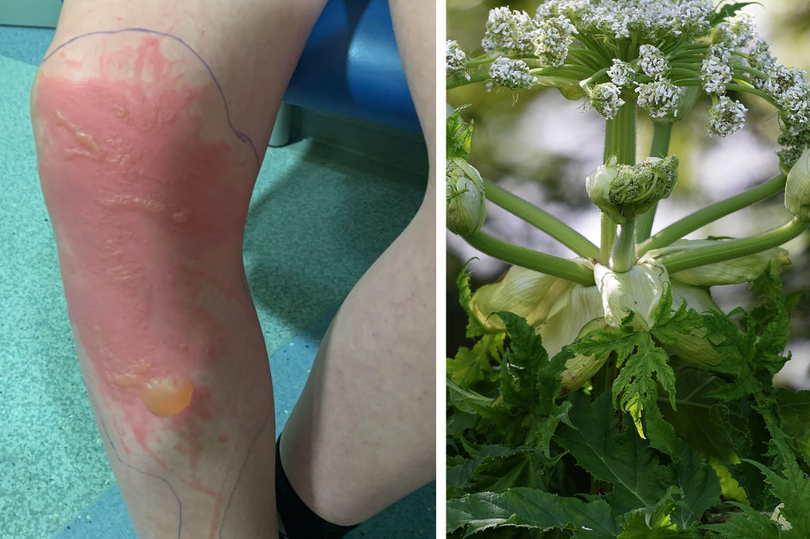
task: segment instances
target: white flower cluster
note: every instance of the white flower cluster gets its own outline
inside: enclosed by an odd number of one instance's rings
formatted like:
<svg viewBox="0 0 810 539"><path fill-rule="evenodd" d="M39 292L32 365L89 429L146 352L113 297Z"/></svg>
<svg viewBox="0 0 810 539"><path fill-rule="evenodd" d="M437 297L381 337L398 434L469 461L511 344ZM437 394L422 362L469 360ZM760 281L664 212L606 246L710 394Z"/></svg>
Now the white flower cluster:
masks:
<svg viewBox="0 0 810 539"><path fill-rule="evenodd" d="M529 73L529 68L527 64L520 60L514 60L503 57L501 57L492 62L489 72L490 77L494 83L500 86L512 89L523 88L529 89L538 79Z"/></svg>
<svg viewBox="0 0 810 539"><path fill-rule="evenodd" d="M722 44L735 49L740 49L747 46L750 42L756 39L757 35L753 21L750 15L743 13L739 13L731 18L718 24L714 29L712 33L712 43L717 44Z"/></svg>
<svg viewBox="0 0 810 539"><path fill-rule="evenodd" d="M712 0L548 0L538 7L538 15L542 17L563 15L572 21L580 33L595 35L602 34L611 39L628 38L634 33L641 42L655 43L685 34L689 36L701 34L708 29L715 11Z"/></svg>
<svg viewBox="0 0 810 539"><path fill-rule="evenodd" d="M625 105L625 101L621 98L621 91L619 87L612 83L597 84L590 92L588 104L600 114L607 119L613 119L621 106Z"/></svg>
<svg viewBox="0 0 810 539"><path fill-rule="evenodd" d="M607 74L615 85L619 87L625 87L630 85L633 81L635 73L635 68L630 63L624 62L618 59L613 59L613 65L607 72Z"/></svg>
<svg viewBox="0 0 810 539"><path fill-rule="evenodd" d="M448 40L446 43L446 77L463 77L470 81L470 75L466 72L467 61L467 57L465 52L461 48L455 40Z"/></svg>
<svg viewBox="0 0 810 539"><path fill-rule="evenodd" d="M729 49L726 45L714 45L709 48L707 56L703 61L702 68L703 87L707 93L721 95L726 93L726 85L732 81L731 53Z"/></svg>
<svg viewBox="0 0 810 539"><path fill-rule="evenodd" d="M557 16L543 20L538 18L535 21L539 37L535 54L545 66L557 67L563 64L568 54L568 50L573 41L573 35L578 32L569 19L562 16Z"/></svg>
<svg viewBox="0 0 810 539"><path fill-rule="evenodd" d="M485 35L482 41L482 45L485 51L489 52L498 48L507 49L511 52L521 53L528 55L533 54L534 29L530 16L524 11L511 10L508 6L491 9L488 18Z"/></svg>
<svg viewBox="0 0 810 539"><path fill-rule="evenodd" d="M669 66L662 52L657 47L650 45L641 45L639 52L638 64L646 75L654 79L662 78Z"/></svg>
<svg viewBox="0 0 810 539"><path fill-rule="evenodd" d="M724 137L737 131L744 126L745 119L746 107L738 101L734 101L724 95L718 98L717 102L710 108L708 124L710 136L714 134Z"/></svg>
<svg viewBox="0 0 810 539"><path fill-rule="evenodd" d="M576 29L567 18L560 16L543 19L538 17L533 20L525 11L511 10L507 7L498 7L490 11L482 44L484 51L503 50L510 54L517 54L527 56L537 56L543 65L556 67L564 63Z"/></svg>
<svg viewBox="0 0 810 539"><path fill-rule="evenodd" d="M679 88L666 78L661 78L650 83L640 84L636 89L638 105L646 110L651 118L661 118L670 115L677 115L680 98Z"/></svg>
<svg viewBox="0 0 810 539"><path fill-rule="evenodd" d="M797 69L791 70L776 62L766 73L769 77L763 81L759 81L761 89L773 97L781 110L782 128L782 134L779 138L779 143L787 148L778 153L787 166L791 166L810 144L810 85L807 80L805 71Z"/></svg>
<svg viewBox="0 0 810 539"><path fill-rule="evenodd" d="M757 37L750 43L748 61L751 66L752 67L761 71L766 72L774 65L775 61L770 53L770 46L762 37Z"/></svg>

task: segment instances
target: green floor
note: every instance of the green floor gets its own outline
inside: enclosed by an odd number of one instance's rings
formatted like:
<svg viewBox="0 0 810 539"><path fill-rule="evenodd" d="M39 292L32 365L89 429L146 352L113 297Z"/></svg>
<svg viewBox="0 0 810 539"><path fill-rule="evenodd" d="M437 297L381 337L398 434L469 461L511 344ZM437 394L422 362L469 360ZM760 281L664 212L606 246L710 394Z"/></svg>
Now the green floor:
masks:
<svg viewBox="0 0 810 539"><path fill-rule="evenodd" d="M4 189L0 209L0 479L0 539L46 539L61 531L114 484L96 429L77 364L60 281L54 242L37 180L34 146L29 122L28 97L36 66L4 55L0 47L0 180ZM338 305L365 270L404 227L420 203L424 186L418 177L409 173L381 174L387 167L366 162L362 167L352 166L357 159L307 141L284 148L270 150L260 174L250 214L245 250L249 278L271 355ZM280 412L290 408L296 396L292 389L275 388ZM424 509L435 517L434 505ZM376 537L371 530L364 537ZM432 528L424 536L433 537Z"/></svg>

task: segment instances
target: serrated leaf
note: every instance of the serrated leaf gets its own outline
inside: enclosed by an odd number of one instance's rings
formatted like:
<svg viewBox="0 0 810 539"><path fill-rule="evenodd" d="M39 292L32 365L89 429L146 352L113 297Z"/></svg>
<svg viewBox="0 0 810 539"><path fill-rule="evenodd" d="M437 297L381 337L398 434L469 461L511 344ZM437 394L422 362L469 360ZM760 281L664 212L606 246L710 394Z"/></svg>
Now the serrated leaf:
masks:
<svg viewBox="0 0 810 539"><path fill-rule="evenodd" d="M464 433L467 429L474 429L481 420L480 416L476 414L464 413L456 410L448 417L446 428L446 434L452 437L459 436Z"/></svg>
<svg viewBox="0 0 810 539"><path fill-rule="evenodd" d="M472 476L476 469L481 465L485 458L496 456L500 456L507 455L515 451L507 446L497 445L489 445L482 448L475 458L458 465L448 467L446 474L446 483L448 489L462 489L467 488L473 485Z"/></svg>
<svg viewBox="0 0 810 539"><path fill-rule="evenodd" d="M677 344L679 338L683 335L688 335L693 332L696 328L701 327L702 321L701 315L695 310L688 307L684 300L676 312L671 312L672 296L672 287L668 287L656 313L656 322L654 327L650 331L659 341L665 344L673 345Z"/></svg>
<svg viewBox="0 0 810 539"><path fill-rule="evenodd" d="M475 492L484 490L499 493L515 487L526 487L545 490L543 454L536 449L529 447L521 447L504 455L491 455L484 458L474 472L473 478Z"/></svg>
<svg viewBox="0 0 810 539"><path fill-rule="evenodd" d="M472 350L465 347L460 347L455 358L447 358L446 371L461 387L468 387L483 379L491 380L493 373L490 357L499 362L502 353L505 334L487 334L480 338L474 345Z"/></svg>
<svg viewBox="0 0 810 539"><path fill-rule="evenodd" d="M680 441L680 459L677 465L677 485L683 494L680 506L674 509L671 517L673 522L683 529L689 528L692 524L699 522L706 510L720 502L721 488L717 475L712 467L703 462L698 452L682 441Z"/></svg>
<svg viewBox="0 0 810 539"><path fill-rule="evenodd" d="M466 124L461 117L461 111L471 105L463 105L455 110L446 120L446 127L447 137L446 146L447 158L467 156L471 150L471 140L473 128L472 121L470 124Z"/></svg>
<svg viewBox="0 0 810 539"><path fill-rule="evenodd" d="M467 316L468 322L465 335L469 338L473 338L485 335L487 332L472 312L470 308L470 303L472 296L472 292L470 288L470 278L471 272L466 271L468 267L474 258L467 261L458 276L456 282L459 293L459 301Z"/></svg>
<svg viewBox="0 0 810 539"><path fill-rule="evenodd" d="M483 395L467 388L463 388L452 378L448 377L446 382L448 390L448 401L458 410L464 413L473 414L477 414L485 418L489 418L501 411L494 403L495 399Z"/></svg>
<svg viewBox="0 0 810 539"><path fill-rule="evenodd" d="M668 364L669 356L663 349L656 347L649 335L643 332L639 332L635 351L629 355L621 369L617 378L613 383L612 392L614 401L618 399L622 410L629 412L640 436L645 437L642 425L641 418L644 411L657 406L658 384L659 382L669 395L671 405L675 408L675 378L673 369Z"/></svg>
<svg viewBox="0 0 810 539"><path fill-rule="evenodd" d="M588 502L575 498L567 498L530 488L514 488L504 493L498 494L487 492L468 495L463 498L447 500L447 524L446 531L449 533L466 525L465 538L480 531L500 526L518 526L546 531L555 528L563 529L572 526L575 538L600 539L614 539L619 531L610 511L610 507L603 500Z"/></svg>
<svg viewBox="0 0 810 539"><path fill-rule="evenodd" d="M734 505L742 509L742 513L736 515L736 519L728 522L701 526L702 529L708 530L719 533L722 539L780 539L780 530L778 525L767 516L748 506L740 504L734 503Z"/></svg>
<svg viewBox="0 0 810 539"><path fill-rule="evenodd" d="M766 478L766 482L771 485L773 495L780 499L784 505L781 509L781 514L792 526L790 535L803 538L810 537L810 494L810 477L803 473L797 462L784 441L774 437L773 442L784 466L783 471L781 475L761 463L754 461L749 462L759 468Z"/></svg>
<svg viewBox="0 0 810 539"><path fill-rule="evenodd" d="M613 483L615 496L621 508L625 512L642 507L654 506L667 493L667 488L676 481L673 470L660 465L657 454L648 443L631 431L620 434L617 414L610 401L610 393L604 392L594 403L589 403L589 398L581 393L575 393L570 396L573 406L568 416L576 429L563 425L558 426L555 439L576 458L578 464L599 480Z"/></svg>
<svg viewBox="0 0 810 539"><path fill-rule="evenodd" d="M511 340L510 349L506 352L501 371L501 385L500 390L504 404L508 408L522 408L530 410L536 410L541 398L538 386L540 371L548 365L548 356L542 345L542 338L533 327L528 325L524 319L512 313L502 312L497 314L504 322Z"/></svg>
<svg viewBox="0 0 810 539"><path fill-rule="evenodd" d="M810 391L805 390L795 392L785 388L779 388L777 391L777 397L781 414L783 429L792 437L795 442L805 453L810 454Z"/></svg>
<svg viewBox="0 0 810 539"><path fill-rule="evenodd" d="M663 416L658 406L652 406L647 408L645 415L645 421L647 436L652 447L671 456L677 456L679 449L677 435L674 428Z"/></svg>
<svg viewBox="0 0 810 539"><path fill-rule="evenodd" d="M736 409L733 417L729 415L729 423L717 422L711 413L712 407L718 404L719 400L706 397L707 393L722 386L723 382L715 376L686 363L676 370L676 398L677 410L673 409L668 399L662 396L658 398L658 404L665 419L674 426L676 433L699 452L706 460L715 462L729 462L736 458L734 439L731 428L743 429L746 424L737 405L733 405Z"/></svg>
<svg viewBox="0 0 810 539"><path fill-rule="evenodd" d="M726 4L720 7L711 20L710 25L713 27L726 19L734 16L745 6L753 4L762 5L760 2L738 2L731 4Z"/></svg>
<svg viewBox="0 0 810 539"><path fill-rule="evenodd" d="M542 337L520 316L506 312L497 313L504 323L511 340L510 348L505 354L501 369L501 380L500 391L504 407L516 413L526 413L523 425L529 428L529 436L526 443L538 446L549 459L549 443L559 422L568 422L567 413L570 407L568 403L557 404L556 398L560 391L561 383L558 375L565 367L567 352L559 353L551 362L542 344Z"/></svg>
<svg viewBox="0 0 810 539"><path fill-rule="evenodd" d="M674 489L657 504L652 511L641 509L632 512L624 526L623 532L619 535L617 539L691 539L692 535L691 530L679 530L677 525L672 523L670 517L672 513L680 504L672 498L678 493Z"/></svg>

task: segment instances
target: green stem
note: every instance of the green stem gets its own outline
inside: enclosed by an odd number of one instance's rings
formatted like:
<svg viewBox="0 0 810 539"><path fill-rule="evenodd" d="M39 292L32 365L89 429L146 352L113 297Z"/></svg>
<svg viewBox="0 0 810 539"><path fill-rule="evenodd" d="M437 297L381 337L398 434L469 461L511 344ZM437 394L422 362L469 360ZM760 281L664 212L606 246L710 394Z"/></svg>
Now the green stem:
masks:
<svg viewBox="0 0 810 539"><path fill-rule="evenodd" d="M666 121L653 121L654 130L650 152L650 157L664 158L668 155L673 123ZM636 241L640 243L648 239L650 235L657 207L657 202L649 211L639 216L638 219L636 233Z"/></svg>
<svg viewBox="0 0 810 539"><path fill-rule="evenodd" d="M511 264L554 276L587 286L591 286L595 284L592 270L585 267L574 261L539 252L507 243L480 231L464 238L470 245L482 252Z"/></svg>
<svg viewBox="0 0 810 539"><path fill-rule="evenodd" d="M768 75L764 74L759 70L745 66L737 65L732 67L736 73L738 71L747 73L752 74L760 78L765 79L769 79Z"/></svg>
<svg viewBox="0 0 810 539"><path fill-rule="evenodd" d="M602 213L601 220L601 247L599 260L601 264L606 266L609 265L610 255L612 246L616 233L616 224L604 213Z"/></svg>
<svg viewBox="0 0 810 539"><path fill-rule="evenodd" d="M635 95L632 91L624 90L621 95L626 104L619 108L615 117L606 123L604 162L608 162L611 156L616 155L618 164L635 164L636 129L635 131L636 111ZM613 240L616 235L616 224L603 213L602 220L600 262L604 265L608 265Z"/></svg>
<svg viewBox="0 0 810 539"><path fill-rule="evenodd" d="M782 190L785 186L786 178L785 174L780 175L756 187L697 211L668 226L640 245L638 249L638 257L642 256L647 251L667 246L694 231L725 216L770 197Z"/></svg>
<svg viewBox="0 0 810 539"><path fill-rule="evenodd" d="M670 274L709 264L721 262L753 254L782 245L799 235L807 229L808 223L795 218L782 226L759 235L746 238L730 240L714 245L676 253L663 257L659 260L667 269Z"/></svg>
<svg viewBox="0 0 810 539"><path fill-rule="evenodd" d="M636 217L630 217L627 222L618 226L618 232L612 248L610 262L612 270L617 273L622 273L630 270L635 262L635 239Z"/></svg>
<svg viewBox="0 0 810 539"><path fill-rule="evenodd" d="M726 85L727 90L738 91L755 95L764 99L779 109L779 106L772 97L765 93L755 88L739 84L730 83Z"/></svg>
<svg viewBox="0 0 810 539"><path fill-rule="evenodd" d="M586 258L598 259L600 254L598 248L586 238L570 227L541 209L492 183L485 181L485 192L486 198L507 211L545 232L580 256Z"/></svg>
<svg viewBox="0 0 810 539"><path fill-rule="evenodd" d="M490 78L488 71L482 71L471 76L469 80L465 78L455 78L446 82L446 89L448 90L474 83L483 82Z"/></svg>

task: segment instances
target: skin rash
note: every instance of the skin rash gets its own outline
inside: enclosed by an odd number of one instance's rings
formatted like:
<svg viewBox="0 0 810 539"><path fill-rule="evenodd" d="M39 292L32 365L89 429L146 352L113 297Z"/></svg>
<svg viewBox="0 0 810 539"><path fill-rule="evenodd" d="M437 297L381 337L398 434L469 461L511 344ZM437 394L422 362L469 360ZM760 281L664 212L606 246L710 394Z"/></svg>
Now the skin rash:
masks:
<svg viewBox="0 0 810 539"><path fill-rule="evenodd" d="M63 67L51 76L46 68L40 73L34 103L42 187L55 230L71 320L89 383L94 385L121 457L142 463L151 458L170 480L181 483L213 501L212 539L221 526L226 493L223 471L206 471L205 461L229 457L231 468L246 458L247 442L237 443L232 427L242 420L255 425L255 411L218 393L222 381L239 382L229 359L264 353L242 268L242 237L256 164L234 136L221 141L206 135L203 115L219 99L210 81L194 84L184 81L175 63L161 52L162 38L146 35L131 41L134 45L101 55L91 76L84 72L87 63L61 59Z"/></svg>

